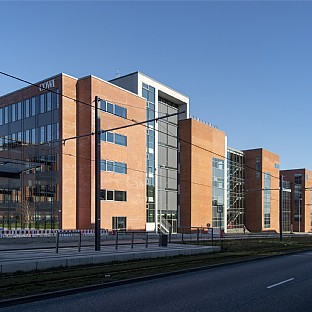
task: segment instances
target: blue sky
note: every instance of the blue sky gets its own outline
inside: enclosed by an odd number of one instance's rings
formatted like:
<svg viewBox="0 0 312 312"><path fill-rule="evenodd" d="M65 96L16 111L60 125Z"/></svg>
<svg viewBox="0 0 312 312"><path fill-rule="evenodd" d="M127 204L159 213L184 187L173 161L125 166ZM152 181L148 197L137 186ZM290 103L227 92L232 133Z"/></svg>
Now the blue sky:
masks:
<svg viewBox="0 0 312 312"><path fill-rule="evenodd" d="M312 63L312 2L252 1L197 1L143 1L139 2L79 1L34 1L10 2L0 1L0 32L1 36L0 61L0 70L32 82L38 81L61 72L77 77L93 74L107 80L115 78L117 71L122 75L138 70L160 81L190 97L191 113L216 125L227 134L230 146L239 149L263 147L281 156L281 169L304 168L312 169L312 147L310 136L312 109L311 75ZM0 75L0 96L25 85L14 80Z"/></svg>

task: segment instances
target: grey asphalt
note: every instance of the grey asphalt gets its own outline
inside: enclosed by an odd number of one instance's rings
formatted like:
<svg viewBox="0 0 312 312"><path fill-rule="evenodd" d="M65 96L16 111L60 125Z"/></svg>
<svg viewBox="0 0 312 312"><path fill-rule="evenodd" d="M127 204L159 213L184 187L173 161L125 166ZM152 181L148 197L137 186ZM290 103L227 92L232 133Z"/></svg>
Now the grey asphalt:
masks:
<svg viewBox="0 0 312 312"><path fill-rule="evenodd" d="M112 312L133 311L191 312L196 311L245 312L272 311L277 312L312 311L312 252L306 252L282 256L201 271L130 284L51 299L1 309L1 311L31 312L42 311L48 312L57 311L108 311Z"/></svg>

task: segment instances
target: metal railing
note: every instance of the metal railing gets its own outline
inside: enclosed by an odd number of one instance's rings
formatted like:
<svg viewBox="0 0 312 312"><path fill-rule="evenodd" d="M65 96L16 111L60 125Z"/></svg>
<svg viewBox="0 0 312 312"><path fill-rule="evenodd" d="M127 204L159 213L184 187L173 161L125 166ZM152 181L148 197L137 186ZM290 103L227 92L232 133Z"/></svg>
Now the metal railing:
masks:
<svg viewBox="0 0 312 312"><path fill-rule="evenodd" d="M73 236L74 234L78 234L78 252L82 251L81 250L81 232L82 231L78 230L76 231L57 231L56 236L56 252L57 254L59 250L60 236L64 236L69 235Z"/></svg>
<svg viewBox="0 0 312 312"><path fill-rule="evenodd" d="M117 251L119 244L119 239L121 235L124 236L130 236L130 243L127 243L131 245L131 249L135 248L134 247L135 241L135 234L141 234L141 239L145 240L145 248L147 248L149 243L149 232L141 231L116 231L114 232L115 236L115 248ZM123 245L127 244L123 238Z"/></svg>
<svg viewBox="0 0 312 312"><path fill-rule="evenodd" d="M179 229L177 234L171 234L170 232L169 238L169 242L182 243L182 244L191 243L201 244L205 242L210 242L213 247L215 239L216 240L221 240L223 236L223 232L220 228L202 227L193 227L181 226L177 228Z"/></svg>

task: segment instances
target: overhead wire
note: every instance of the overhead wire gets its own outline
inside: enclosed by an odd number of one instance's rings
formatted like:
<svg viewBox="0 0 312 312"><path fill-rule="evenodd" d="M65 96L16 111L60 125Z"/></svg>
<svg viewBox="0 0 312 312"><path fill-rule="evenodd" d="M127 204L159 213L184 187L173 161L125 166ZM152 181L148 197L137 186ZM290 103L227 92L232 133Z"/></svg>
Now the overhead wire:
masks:
<svg viewBox="0 0 312 312"><path fill-rule="evenodd" d="M48 89L43 87L39 85L9 74L0 71L0 74L4 75L11 78L28 84L32 86L40 87L41 89L50 91L51 92L84 105L94 108L94 106L90 104L75 98L70 97L54 90ZM183 139L178 136L175 136L169 133L165 133L170 136L176 138L178 138L180 142L184 142L185 143L203 150L213 154L225 160L232 161L231 159L224 155L222 155L213 151ZM244 164L244 167L248 168L257 172L270 174L269 175L272 177L276 179L280 180L280 177L276 177L276 176L270 173L265 172L256 168ZM60 141L66 142L68 140L80 138L80 136L76 136L76 137L65 138ZM101 130L102 132L109 131L114 131L109 129L107 130ZM130 120L132 119L125 118L125 119L130 121L135 122L135 120ZM91 133L84 135L86 136L95 134L91 132ZM106 111L100 108L97 108L101 111L106 112ZM159 129L155 129L153 130L158 131L161 133L164 133L158 130ZM121 104L125 105L125 103L118 102ZM149 126L141 124L143 125L142 126L148 127ZM125 128L127 127L126 125Z"/></svg>

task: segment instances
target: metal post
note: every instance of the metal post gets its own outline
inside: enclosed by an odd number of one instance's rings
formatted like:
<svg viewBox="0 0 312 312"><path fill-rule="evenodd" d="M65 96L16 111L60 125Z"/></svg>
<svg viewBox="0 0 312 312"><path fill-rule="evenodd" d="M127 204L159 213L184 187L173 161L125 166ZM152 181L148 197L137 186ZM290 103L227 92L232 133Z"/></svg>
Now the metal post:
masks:
<svg viewBox="0 0 312 312"><path fill-rule="evenodd" d="M171 243L172 227L171 225L169 228L169 243Z"/></svg>
<svg viewBox="0 0 312 312"><path fill-rule="evenodd" d="M79 237L78 248L78 252L82 251L81 250L81 242L82 238L81 231L79 231Z"/></svg>
<svg viewBox="0 0 312 312"><path fill-rule="evenodd" d="M147 249L148 245L148 232L146 232L146 239L145 246Z"/></svg>
<svg viewBox="0 0 312 312"><path fill-rule="evenodd" d="M133 249L134 241L134 234L132 231L131 235L132 233L131 240L131 249Z"/></svg>
<svg viewBox="0 0 312 312"><path fill-rule="evenodd" d="M100 235L101 218L100 195L101 182L100 175L100 168L101 152L100 145L101 147L100 134L100 116L98 108L99 97L95 96L95 251L100 251L101 248L100 243L101 236Z"/></svg>
<svg viewBox="0 0 312 312"><path fill-rule="evenodd" d="M280 231L280 241L282 241L283 235L282 230L283 232L283 222L282 218L283 202L283 175L281 175L280 178L280 196L279 201L280 199L279 211L279 215Z"/></svg>
<svg viewBox="0 0 312 312"><path fill-rule="evenodd" d="M56 237L56 253L58 253L59 243L59 233L57 230Z"/></svg>
<svg viewBox="0 0 312 312"><path fill-rule="evenodd" d="M117 251L118 247L118 230L116 230L115 235L116 235L115 244L115 248Z"/></svg>
<svg viewBox="0 0 312 312"><path fill-rule="evenodd" d="M197 244L199 244L199 228L197 226Z"/></svg>

